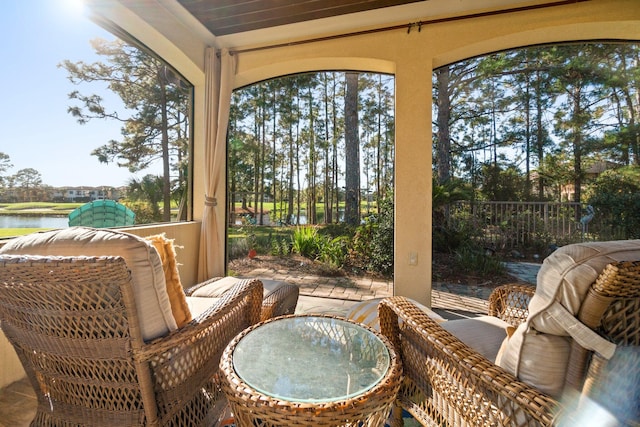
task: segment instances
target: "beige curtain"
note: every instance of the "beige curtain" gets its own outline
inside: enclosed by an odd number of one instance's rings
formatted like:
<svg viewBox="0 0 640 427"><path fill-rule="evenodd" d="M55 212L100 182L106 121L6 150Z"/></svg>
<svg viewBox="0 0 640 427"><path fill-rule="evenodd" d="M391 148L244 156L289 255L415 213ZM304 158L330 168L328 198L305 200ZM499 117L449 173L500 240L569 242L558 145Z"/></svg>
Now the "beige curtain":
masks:
<svg viewBox="0 0 640 427"><path fill-rule="evenodd" d="M225 269L224 249L225 245L226 210L225 193L226 138L228 123L232 88L235 71L235 57L229 53L226 49L218 52L213 48L207 48L205 55L205 159L204 171L205 203L202 221L200 247L198 279L202 281L212 277L224 275Z"/></svg>

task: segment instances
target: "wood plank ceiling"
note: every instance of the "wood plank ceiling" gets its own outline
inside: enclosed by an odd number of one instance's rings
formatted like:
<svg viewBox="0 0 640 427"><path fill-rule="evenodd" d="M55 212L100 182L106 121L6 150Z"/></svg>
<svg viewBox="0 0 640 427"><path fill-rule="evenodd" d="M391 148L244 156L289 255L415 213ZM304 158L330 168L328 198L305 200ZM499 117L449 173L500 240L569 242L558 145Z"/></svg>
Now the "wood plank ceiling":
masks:
<svg viewBox="0 0 640 427"><path fill-rule="evenodd" d="M177 0L181 5L207 28L212 34L219 36L301 22L388 7L418 2L419 0Z"/></svg>

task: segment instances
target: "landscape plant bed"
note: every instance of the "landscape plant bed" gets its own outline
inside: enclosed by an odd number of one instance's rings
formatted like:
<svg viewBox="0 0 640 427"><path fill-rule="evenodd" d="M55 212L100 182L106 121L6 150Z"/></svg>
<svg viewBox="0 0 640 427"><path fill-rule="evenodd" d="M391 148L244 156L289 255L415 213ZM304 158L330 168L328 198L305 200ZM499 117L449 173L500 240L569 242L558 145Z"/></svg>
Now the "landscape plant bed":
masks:
<svg viewBox="0 0 640 427"><path fill-rule="evenodd" d="M369 273L358 270L336 269L324 264L298 255L282 256L259 255L252 259L244 257L229 261L229 271L236 275L246 275L257 269L265 269L284 273L290 271L302 272L312 275L324 277L342 277L346 276L357 277L380 277ZM454 254L434 253L433 258L432 276L434 282L488 286L495 286L503 284L516 282L517 279L505 272L499 275L483 276L470 272L465 272L456 267Z"/></svg>

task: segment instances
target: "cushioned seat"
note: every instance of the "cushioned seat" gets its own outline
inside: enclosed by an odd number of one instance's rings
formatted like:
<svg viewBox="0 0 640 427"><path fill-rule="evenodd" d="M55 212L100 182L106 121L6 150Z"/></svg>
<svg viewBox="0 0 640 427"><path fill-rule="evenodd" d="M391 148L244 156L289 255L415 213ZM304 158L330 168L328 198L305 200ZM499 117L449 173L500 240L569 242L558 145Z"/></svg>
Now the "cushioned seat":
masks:
<svg viewBox="0 0 640 427"><path fill-rule="evenodd" d="M489 299L489 315L500 318L509 325L503 333L501 323L482 325L483 334L495 327L496 334L481 336L479 332L470 332L463 322L486 323L482 318L437 323L404 297L391 297L380 302L379 311L381 330L395 346L402 359L405 378L396 403L426 425L436 424L461 426L490 425L528 426L535 425L583 425L575 417L596 406L622 425L639 425L640 409L637 405L640 350L640 240L621 241L581 243L560 248L546 259L538 275L536 288L520 285L507 285L496 288ZM397 414L390 425L401 426L400 411L393 411ZM488 345L483 351L472 340ZM603 419L597 419L598 425L605 425ZM627 405L629 398L635 404Z"/></svg>
<svg viewBox="0 0 640 427"><path fill-rule="evenodd" d="M272 317L288 314L293 314L296 308L299 295L299 290L298 286L279 281L261 279L263 286L263 303L262 307L261 320L266 320ZM194 315L202 308L206 306L206 302L201 300L208 298L221 298L227 291L242 279L228 276L223 278L214 278L190 288L185 291L187 296L186 300Z"/></svg>
<svg viewBox="0 0 640 427"><path fill-rule="evenodd" d="M431 319L442 324L443 328L490 360L495 361L500 346L506 335L506 329L509 325L505 320L492 316L482 316L475 318L464 319L448 321L427 307L411 299L406 299ZM378 305L383 298L374 298L354 304L346 314L347 318L366 325L380 331L378 311Z"/></svg>

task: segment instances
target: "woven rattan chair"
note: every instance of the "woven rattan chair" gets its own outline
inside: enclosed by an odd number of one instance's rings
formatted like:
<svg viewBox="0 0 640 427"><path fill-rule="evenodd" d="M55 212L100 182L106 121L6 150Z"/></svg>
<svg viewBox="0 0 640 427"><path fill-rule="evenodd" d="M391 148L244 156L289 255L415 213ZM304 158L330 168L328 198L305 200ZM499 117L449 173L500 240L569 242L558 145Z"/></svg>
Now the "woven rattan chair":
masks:
<svg viewBox="0 0 640 427"><path fill-rule="evenodd" d="M48 425L134 426L151 425L196 426L213 425L221 414L226 403L218 387L218 368L222 351L235 335L259 320L262 300L262 290L260 281L243 281L234 287L210 309L183 327L164 336L145 342L141 335L129 270L122 257L46 257L2 255L0 259L0 325L15 349L36 392L38 406L32 426Z"/></svg>
<svg viewBox="0 0 640 427"><path fill-rule="evenodd" d="M391 297L380 302L379 311L382 332L390 339L400 355L405 377L397 399L392 426L402 425L400 409L404 408L425 426L547 426L551 425L576 426L586 424L574 421L584 407L576 408L576 395L592 399L616 417L621 424L637 426L640 394L637 381L640 373L640 262L618 262L609 264L591 286L578 314L579 320L619 346L615 353L627 356L624 368L613 374L627 378L627 390L611 382L612 369L607 370L607 361L573 342L564 394L574 398L559 401L522 382L463 343L403 297ZM501 318L515 326L527 317L527 305L534 290L532 287L507 285L497 288L491 297L489 314Z"/></svg>

